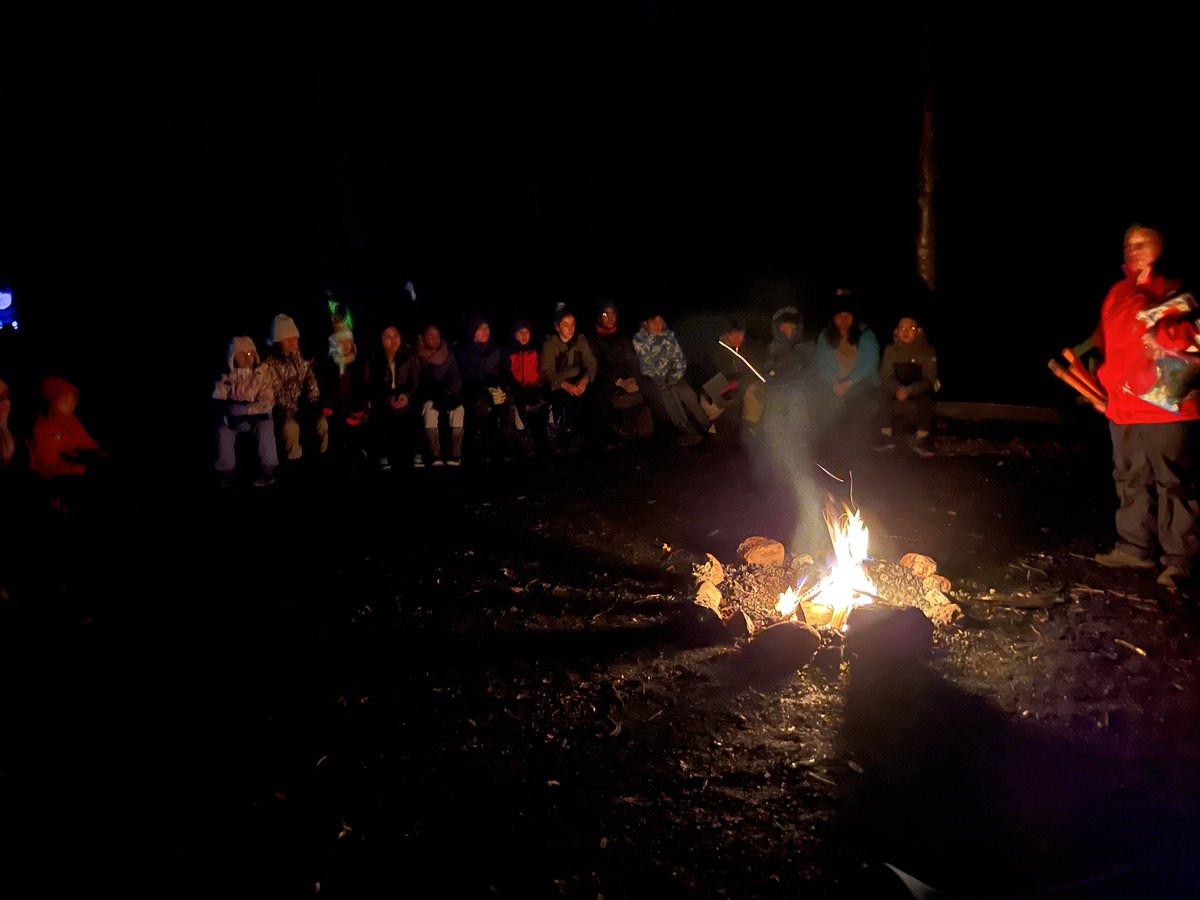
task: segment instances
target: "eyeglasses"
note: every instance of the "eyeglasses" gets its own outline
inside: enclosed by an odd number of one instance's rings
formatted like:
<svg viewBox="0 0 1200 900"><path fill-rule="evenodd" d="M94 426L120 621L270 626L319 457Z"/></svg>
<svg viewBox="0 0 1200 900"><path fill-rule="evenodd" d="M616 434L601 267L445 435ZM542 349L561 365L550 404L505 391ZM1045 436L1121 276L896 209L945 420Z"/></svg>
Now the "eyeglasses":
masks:
<svg viewBox="0 0 1200 900"><path fill-rule="evenodd" d="M897 331L901 333L908 333L915 332L919 330L919 326L907 326L903 327L897 328Z"/></svg>

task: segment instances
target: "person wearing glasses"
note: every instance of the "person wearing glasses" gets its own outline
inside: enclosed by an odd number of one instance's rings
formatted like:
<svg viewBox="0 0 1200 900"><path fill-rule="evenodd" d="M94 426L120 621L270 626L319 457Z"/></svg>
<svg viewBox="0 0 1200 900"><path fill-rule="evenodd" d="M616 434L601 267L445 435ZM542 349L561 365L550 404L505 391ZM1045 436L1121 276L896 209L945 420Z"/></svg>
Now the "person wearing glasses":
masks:
<svg viewBox="0 0 1200 900"><path fill-rule="evenodd" d="M879 368L884 390L884 407L885 423L881 428L881 439L871 449L882 451L894 448L898 438L902 438L914 454L923 458L933 457L931 434L934 411L934 393L938 385L936 351L915 319L907 317L900 319L893 333L894 340L885 348Z"/></svg>

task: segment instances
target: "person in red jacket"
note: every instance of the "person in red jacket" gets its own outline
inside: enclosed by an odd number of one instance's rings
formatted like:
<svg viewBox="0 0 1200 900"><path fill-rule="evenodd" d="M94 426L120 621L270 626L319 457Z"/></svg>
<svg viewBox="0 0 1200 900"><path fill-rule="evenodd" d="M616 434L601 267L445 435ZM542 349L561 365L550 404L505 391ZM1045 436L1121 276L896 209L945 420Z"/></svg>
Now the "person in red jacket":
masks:
<svg viewBox="0 0 1200 900"><path fill-rule="evenodd" d="M548 452L548 430L549 404L546 386L540 371L540 346L534 343L531 323L527 320L519 320L514 327L508 353L514 424L523 453L528 458L539 452Z"/></svg>
<svg viewBox="0 0 1200 900"><path fill-rule="evenodd" d="M1200 546L1195 531L1199 507L1194 497L1191 450L1200 409L1200 396L1190 383L1198 368L1186 358L1197 350L1197 328L1187 315L1163 316L1150 312L1177 293L1179 284L1153 271L1164 245L1159 232L1136 224L1127 230L1124 243L1125 277L1111 288L1103 304L1096 340L1105 357L1097 375L1107 394L1107 405L1096 407L1107 414L1113 446L1114 478L1120 504L1116 514L1117 543L1111 551L1096 555L1096 562L1109 567L1154 568L1156 551L1163 567L1156 581L1171 588L1188 576Z"/></svg>
<svg viewBox="0 0 1200 900"><path fill-rule="evenodd" d="M80 389L67 380L56 376L43 379L42 390L46 411L38 416L32 427L28 444L31 469L45 479L86 474L88 458L101 458L106 455L88 432L75 414Z"/></svg>

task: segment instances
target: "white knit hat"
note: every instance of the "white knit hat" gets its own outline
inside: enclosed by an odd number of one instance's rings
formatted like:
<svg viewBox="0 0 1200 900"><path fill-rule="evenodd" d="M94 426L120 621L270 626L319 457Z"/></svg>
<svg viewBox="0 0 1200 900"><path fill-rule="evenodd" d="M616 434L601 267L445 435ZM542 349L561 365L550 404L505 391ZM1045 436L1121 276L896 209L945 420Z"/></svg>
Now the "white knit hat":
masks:
<svg viewBox="0 0 1200 900"><path fill-rule="evenodd" d="M282 312L273 319L267 344L271 346L276 345L285 339L293 337L299 338L300 333L293 319Z"/></svg>

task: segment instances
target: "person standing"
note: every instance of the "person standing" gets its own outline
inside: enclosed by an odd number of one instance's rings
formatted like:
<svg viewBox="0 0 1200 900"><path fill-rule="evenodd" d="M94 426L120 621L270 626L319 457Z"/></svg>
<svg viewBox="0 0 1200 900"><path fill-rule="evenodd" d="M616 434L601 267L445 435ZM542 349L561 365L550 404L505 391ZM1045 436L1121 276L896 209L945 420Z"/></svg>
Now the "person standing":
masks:
<svg viewBox="0 0 1200 900"><path fill-rule="evenodd" d="M1124 241L1124 277L1110 289L1102 307L1096 342L1105 358L1097 373L1108 399L1106 404L1097 406L1108 418L1113 448L1114 478L1119 504L1115 519L1118 541L1110 552L1095 555L1096 562L1108 567L1154 568L1156 548L1161 550L1158 583L1173 589L1189 574L1198 549L1195 527L1198 509L1193 490L1192 446L1200 410L1200 397L1191 387L1165 396L1161 384L1165 367L1159 363L1171 353L1195 347L1196 328L1189 318L1171 315L1156 321L1148 313L1177 291L1179 284L1153 271L1164 247L1162 237L1156 230L1136 224L1127 230Z"/></svg>

